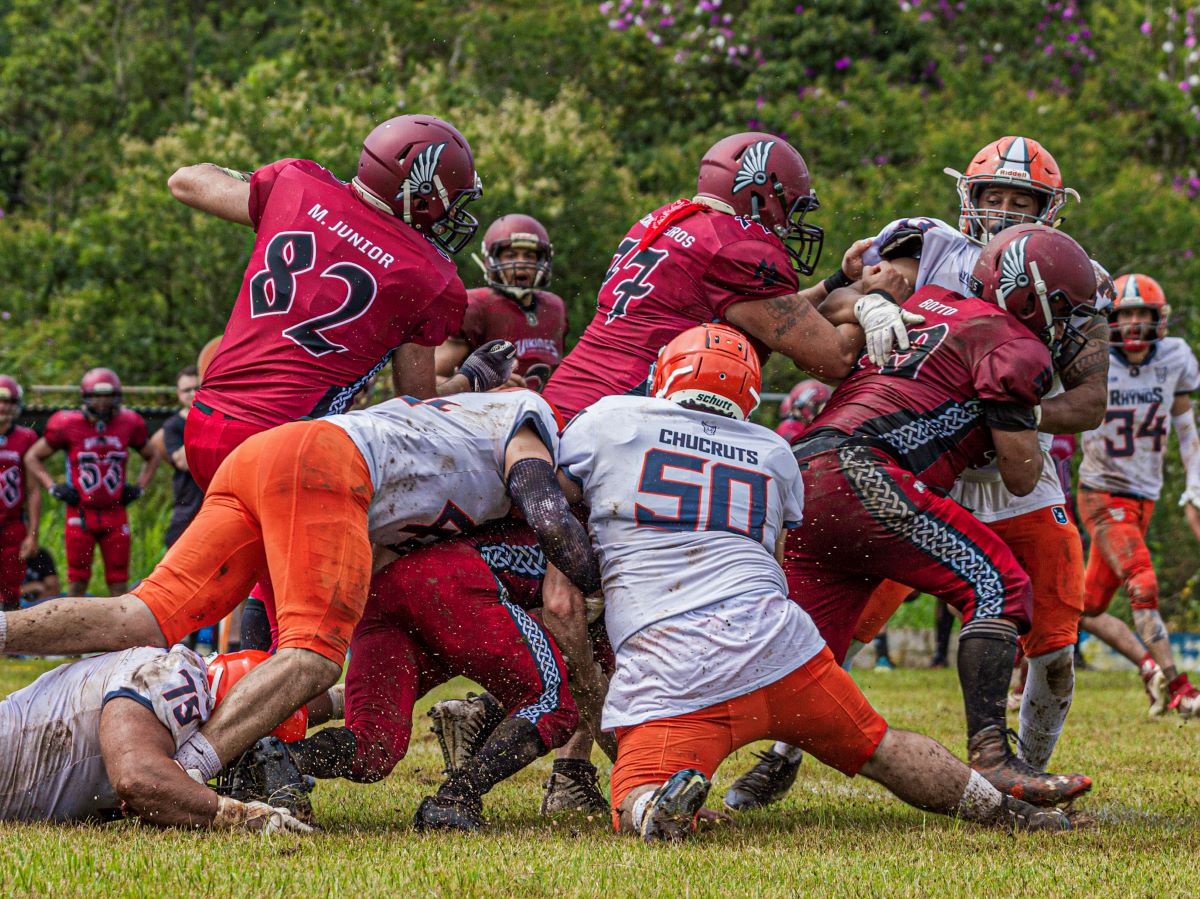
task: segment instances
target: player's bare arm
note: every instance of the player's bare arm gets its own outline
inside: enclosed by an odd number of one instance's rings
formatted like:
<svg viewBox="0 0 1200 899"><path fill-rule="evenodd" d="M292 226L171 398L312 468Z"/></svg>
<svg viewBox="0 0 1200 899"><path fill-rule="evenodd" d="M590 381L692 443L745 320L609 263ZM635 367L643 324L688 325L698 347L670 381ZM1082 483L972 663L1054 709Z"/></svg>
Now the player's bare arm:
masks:
<svg viewBox="0 0 1200 899"><path fill-rule="evenodd" d="M248 226L252 225L249 213L250 178L246 173L224 168L212 163L202 163L180 168L168 180L168 187L174 197L186 205L226 220Z"/></svg>
<svg viewBox="0 0 1200 899"><path fill-rule="evenodd" d="M466 341L456 337L451 337L435 349L435 372L439 388L442 383L456 375L459 367L469 354L471 350L470 346Z"/></svg>
<svg viewBox="0 0 1200 899"><path fill-rule="evenodd" d="M1037 437L1037 431L1033 429L1014 431L991 427L991 433L996 453L996 461L1005 487L1016 496L1025 496L1034 489L1042 473L1043 455Z"/></svg>
<svg viewBox="0 0 1200 899"><path fill-rule="evenodd" d="M149 484L161 463L162 457L148 442L137 450L145 461L136 483L143 491Z"/></svg>
<svg viewBox="0 0 1200 899"><path fill-rule="evenodd" d="M393 388L396 396L410 396L420 399L427 399L437 396L439 392L436 384L433 348L414 344L405 344L396 349L392 356L392 372Z"/></svg>
<svg viewBox="0 0 1200 899"><path fill-rule="evenodd" d="M762 341L772 350L784 354L800 368L822 378L839 379L848 375L862 345L861 333L856 327L847 325L835 326L823 317L812 305L794 294L763 300L739 302L729 307L725 316L730 323Z"/></svg>
<svg viewBox="0 0 1200 899"><path fill-rule="evenodd" d="M1086 327L1087 342L1074 360L1060 372L1065 392L1042 400L1042 415L1039 431L1057 434L1074 434L1102 426L1107 406L1107 383L1110 343L1108 324L1103 317L1097 316Z"/></svg>
<svg viewBox="0 0 1200 899"><path fill-rule="evenodd" d="M54 454L55 450L44 438L40 438L26 454L24 460L28 476L47 490L51 490L56 483L44 464L45 460Z"/></svg>

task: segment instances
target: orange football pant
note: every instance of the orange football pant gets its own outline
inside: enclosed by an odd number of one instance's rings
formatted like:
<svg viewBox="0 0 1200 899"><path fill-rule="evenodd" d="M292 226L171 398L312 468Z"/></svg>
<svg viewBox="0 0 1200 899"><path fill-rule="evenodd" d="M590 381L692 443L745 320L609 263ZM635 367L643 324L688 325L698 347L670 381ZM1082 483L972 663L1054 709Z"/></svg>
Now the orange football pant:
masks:
<svg viewBox="0 0 1200 899"><path fill-rule="evenodd" d="M864 644L872 642L884 628L890 619L913 591L911 587L892 580L885 580L877 586L870 596L860 616L854 632L854 639Z"/></svg>
<svg viewBox="0 0 1200 899"><path fill-rule="evenodd" d="M679 770L694 768L711 778L720 763L736 749L762 739L782 740L811 754L819 761L853 777L877 749L887 730L886 721L876 712L847 673L839 667L828 647L824 647L813 659L781 679L744 695L697 711L617 729L618 756L612 770L610 783L614 828L617 824L617 809L632 790L646 784L660 784Z"/></svg>
<svg viewBox="0 0 1200 899"><path fill-rule="evenodd" d="M275 589L279 623L279 648L304 648L342 665L353 629L363 613L369 587L372 557L366 515L373 491L367 464L346 432L327 421L291 422L248 438L219 466L198 515L151 574L131 591L149 606L170 645L200 627L214 624L234 609L260 577L268 574Z"/></svg>
<svg viewBox="0 0 1200 899"><path fill-rule="evenodd" d="M1106 492L1082 488L1077 496L1080 516L1092 542L1085 575L1085 600L1084 614L1091 616L1105 613L1118 587L1124 586L1133 609L1153 609L1158 607L1158 585L1150 554L1144 539L1156 504L1152 500L1114 495Z"/></svg>

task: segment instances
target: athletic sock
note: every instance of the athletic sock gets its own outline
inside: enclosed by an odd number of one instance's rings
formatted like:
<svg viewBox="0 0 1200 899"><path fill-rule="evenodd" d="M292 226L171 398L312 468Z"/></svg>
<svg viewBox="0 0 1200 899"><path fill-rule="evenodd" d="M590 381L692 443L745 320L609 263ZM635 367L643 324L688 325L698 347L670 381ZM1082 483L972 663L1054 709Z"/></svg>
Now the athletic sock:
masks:
<svg viewBox="0 0 1200 899"><path fill-rule="evenodd" d="M1007 694L1017 648L1017 632L1015 624L1005 619L975 619L965 624L960 633L958 660L958 672L964 700L968 738L988 727L997 726L1003 731L1007 728L1006 715Z"/></svg>
<svg viewBox="0 0 1200 899"><path fill-rule="evenodd" d="M1190 684L1188 675L1186 672L1179 675L1167 685L1170 696L1174 696L1178 693L1185 690Z"/></svg>
<svg viewBox="0 0 1200 899"><path fill-rule="evenodd" d="M521 770L548 751L535 726L524 718L511 717L504 720L492 733L478 752L456 771L449 775L438 791L438 795L445 798L477 802L497 784Z"/></svg>
<svg viewBox="0 0 1200 899"><path fill-rule="evenodd" d="M772 751L781 756L794 765L800 763L803 757L803 750L792 746L783 742L776 742L772 747Z"/></svg>
<svg viewBox="0 0 1200 899"><path fill-rule="evenodd" d="M957 816L964 820L985 823L993 822L1003 809L1003 795L982 776L972 769L957 810Z"/></svg>
<svg viewBox="0 0 1200 899"><path fill-rule="evenodd" d="M644 793L635 800L631 809L631 821L635 831L640 833L647 806L653 797L655 791L651 790Z"/></svg>
<svg viewBox="0 0 1200 899"><path fill-rule="evenodd" d="M1066 646L1052 652L1028 659L1028 675L1021 705L1018 755L1041 772L1046 770L1057 742L1061 734L1072 702L1074 686L1073 646Z"/></svg>
<svg viewBox="0 0 1200 899"><path fill-rule="evenodd" d="M301 773L321 778L351 777L357 752L357 740L353 732L348 727L331 727L322 730L310 737L288 744L288 751Z"/></svg>

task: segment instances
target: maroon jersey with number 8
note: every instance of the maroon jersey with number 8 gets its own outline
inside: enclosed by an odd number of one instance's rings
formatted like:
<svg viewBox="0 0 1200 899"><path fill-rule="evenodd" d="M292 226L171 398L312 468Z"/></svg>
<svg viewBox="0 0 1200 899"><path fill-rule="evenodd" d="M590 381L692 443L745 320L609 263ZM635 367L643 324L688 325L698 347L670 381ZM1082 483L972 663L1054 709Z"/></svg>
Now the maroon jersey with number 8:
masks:
<svg viewBox="0 0 1200 899"><path fill-rule="evenodd" d="M598 295L596 315L543 391L567 420L603 396L628 393L645 381L658 350L681 332L700 323L722 321L729 306L740 301L770 298L797 292L798 280L781 240L756 222L701 206L673 223L643 246L643 234L670 206L652 212L637 222L618 247Z"/></svg>
<svg viewBox="0 0 1200 899"><path fill-rule="evenodd" d="M7 434L0 435L0 523L22 519L26 490L23 461L24 455L38 439L37 433L28 428L13 425Z"/></svg>
<svg viewBox="0 0 1200 899"><path fill-rule="evenodd" d="M892 353L881 370L864 356L813 422L809 435L824 427L873 440L931 487L948 490L964 468L985 464L994 448L983 414L985 402L1013 403L1033 409L1051 385L1052 371L1048 349L1031 332L997 306L976 298L965 298L944 288L929 286L914 293L902 308L924 316L926 324L908 328L911 350Z"/></svg>
<svg viewBox="0 0 1200 899"><path fill-rule="evenodd" d="M54 413L49 419L43 436L53 449L66 451L67 482L79 492L81 498L80 507L87 509L104 509L118 505L126 482L126 470L129 448L141 449L148 441L147 427L141 416L131 410L119 409L108 422L93 421L80 410L65 410Z"/></svg>
<svg viewBox="0 0 1200 899"><path fill-rule="evenodd" d="M402 343L436 346L459 329L466 306L466 291L450 258L426 238L399 220L363 204L344 183L313 161L284 159L256 171L250 184L249 216L258 234L240 292L218 351L206 372L196 400L237 419L264 427L346 411L354 394L383 366Z"/></svg>

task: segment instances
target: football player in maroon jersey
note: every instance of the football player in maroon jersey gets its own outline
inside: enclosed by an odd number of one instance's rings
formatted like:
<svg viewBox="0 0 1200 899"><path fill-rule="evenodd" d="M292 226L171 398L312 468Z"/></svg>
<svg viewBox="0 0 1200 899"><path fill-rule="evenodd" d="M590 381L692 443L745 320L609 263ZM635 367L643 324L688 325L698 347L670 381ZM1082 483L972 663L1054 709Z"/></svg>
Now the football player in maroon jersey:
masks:
<svg viewBox="0 0 1200 899"><path fill-rule="evenodd" d="M28 490L23 462L25 454L39 439L33 430L16 425L16 419L22 410L23 390L15 378L0 374L0 604L4 610L18 609L26 568L25 562L36 550L41 511L41 495L39 490Z"/></svg>
<svg viewBox="0 0 1200 899"><path fill-rule="evenodd" d="M1009 228L988 242L971 278L978 300L932 285L919 290L903 305L926 316L926 326L910 330L911 349L892 352L880 367L864 356L794 448L802 467L806 490L805 526L789 536L784 565L791 595L811 614L839 660L845 655L854 627L872 590L887 577L940 597L964 613L958 668L965 701L971 764L997 788L1038 805L1068 800L1090 789L1089 777L1045 775L1013 754L1006 737L1005 700L1019 633L1029 630L1032 605L1031 582L1001 539L945 494L964 468L995 460L1006 487L1018 497L1031 492L1041 475L1042 457L1037 441L1039 403L1052 382L1049 346L1060 336L1071 315L1093 307L1097 279L1086 253L1066 235L1039 224Z"/></svg>
<svg viewBox="0 0 1200 899"><path fill-rule="evenodd" d="M561 297L545 289L550 282L553 251L548 232L534 217L510 213L499 218L488 227L483 239L484 267L488 287L469 289L467 311L460 331L436 350L436 362L439 384L453 376L470 352L491 340L501 338L511 341L517 347L517 364L509 386L524 386L540 391L562 358L567 327L566 307Z"/></svg>
<svg viewBox="0 0 1200 899"><path fill-rule="evenodd" d="M127 592L130 538L126 506L138 499L158 468L159 458L149 444L147 428L142 416L121 406L122 391L119 377L108 368L93 368L81 380L82 407L53 413L41 438L26 453L25 462L29 475L66 506L65 540L68 570L68 596L83 596L91 576L95 547L99 545L104 563L106 584L114 597ZM57 484L45 467L45 460L59 450L66 452L66 477L63 483ZM136 450L146 461L135 484L126 483L126 467L130 448Z"/></svg>

